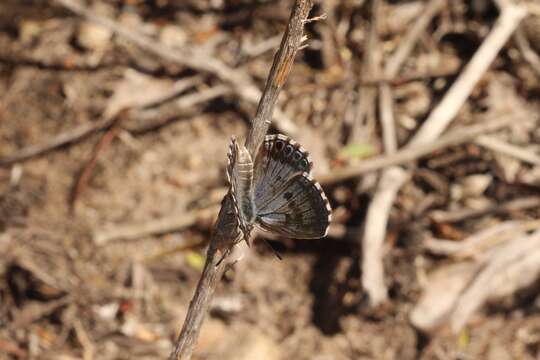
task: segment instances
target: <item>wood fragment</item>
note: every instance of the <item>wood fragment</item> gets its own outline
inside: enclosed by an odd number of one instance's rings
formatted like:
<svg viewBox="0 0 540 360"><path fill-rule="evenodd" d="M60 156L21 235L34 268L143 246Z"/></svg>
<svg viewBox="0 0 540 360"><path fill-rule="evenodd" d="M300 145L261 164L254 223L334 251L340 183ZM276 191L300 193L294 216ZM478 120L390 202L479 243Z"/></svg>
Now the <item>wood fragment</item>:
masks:
<svg viewBox="0 0 540 360"><path fill-rule="evenodd" d="M491 249L500 244L525 234L525 232L537 230L540 226L540 221L506 221L479 231L469 236L461 241L457 241L437 239L427 239L424 244L426 250L438 255L448 256L458 260L475 259L480 259Z"/></svg>

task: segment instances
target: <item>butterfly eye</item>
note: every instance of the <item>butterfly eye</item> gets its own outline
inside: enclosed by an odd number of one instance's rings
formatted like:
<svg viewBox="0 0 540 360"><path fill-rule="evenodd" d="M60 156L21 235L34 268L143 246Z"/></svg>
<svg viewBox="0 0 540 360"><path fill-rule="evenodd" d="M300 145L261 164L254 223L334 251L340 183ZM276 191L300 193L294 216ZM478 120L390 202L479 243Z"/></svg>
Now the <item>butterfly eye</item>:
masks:
<svg viewBox="0 0 540 360"><path fill-rule="evenodd" d="M295 151L293 155L293 159L294 161L298 161L302 158L302 154L300 152L296 151L296 153Z"/></svg>
<svg viewBox="0 0 540 360"><path fill-rule="evenodd" d="M283 141L279 140L277 140L274 145L276 150L279 151L281 151L283 149L284 145Z"/></svg>
<svg viewBox="0 0 540 360"><path fill-rule="evenodd" d="M290 146L290 144L286 146L284 152L286 157L288 157L293 153L294 149L291 144Z"/></svg>

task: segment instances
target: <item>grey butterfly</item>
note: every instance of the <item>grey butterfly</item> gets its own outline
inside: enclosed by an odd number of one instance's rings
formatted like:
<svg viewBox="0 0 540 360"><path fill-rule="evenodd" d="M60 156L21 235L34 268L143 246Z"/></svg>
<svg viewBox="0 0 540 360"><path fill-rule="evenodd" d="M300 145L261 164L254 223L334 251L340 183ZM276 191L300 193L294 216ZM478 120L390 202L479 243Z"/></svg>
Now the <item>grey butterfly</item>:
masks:
<svg viewBox="0 0 540 360"><path fill-rule="evenodd" d="M326 236L331 219L331 207L319 183L314 180L311 175L312 163L307 152L298 143L284 135L267 135L253 162L248 150L233 138L229 148L227 174L230 185L230 192L238 218L238 225L245 240L249 243L250 233L254 225L279 235L295 238L306 239L320 238Z"/></svg>

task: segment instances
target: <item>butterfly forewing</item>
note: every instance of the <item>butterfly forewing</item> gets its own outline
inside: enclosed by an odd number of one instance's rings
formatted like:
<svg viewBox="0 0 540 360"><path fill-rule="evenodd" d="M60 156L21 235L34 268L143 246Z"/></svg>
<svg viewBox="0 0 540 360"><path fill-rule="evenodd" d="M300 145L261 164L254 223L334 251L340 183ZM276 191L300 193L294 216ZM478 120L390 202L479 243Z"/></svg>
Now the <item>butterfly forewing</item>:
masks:
<svg viewBox="0 0 540 360"><path fill-rule="evenodd" d="M312 163L307 152L298 144L293 140L283 135L267 135L265 140L258 153L255 161L254 170L254 196L257 205L263 206L274 198L276 193L280 192L283 187L292 176L304 172L310 173L312 167Z"/></svg>

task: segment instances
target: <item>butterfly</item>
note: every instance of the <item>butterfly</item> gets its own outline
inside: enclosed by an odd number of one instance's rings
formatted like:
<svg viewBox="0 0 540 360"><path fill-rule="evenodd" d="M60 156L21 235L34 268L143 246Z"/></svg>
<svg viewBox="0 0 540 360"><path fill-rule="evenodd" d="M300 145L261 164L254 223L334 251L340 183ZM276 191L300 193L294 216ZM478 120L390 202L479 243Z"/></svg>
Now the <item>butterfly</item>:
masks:
<svg viewBox="0 0 540 360"><path fill-rule="evenodd" d="M244 240L249 244L250 233L255 225L267 231L280 235L293 238L306 239L320 238L327 235L332 211L328 200L320 184L312 178L311 173L313 164L307 152L296 142L283 134L266 136L255 157L254 162L247 149L233 138L229 147L228 157L227 176L230 187L229 191L232 198L238 222Z"/></svg>

